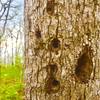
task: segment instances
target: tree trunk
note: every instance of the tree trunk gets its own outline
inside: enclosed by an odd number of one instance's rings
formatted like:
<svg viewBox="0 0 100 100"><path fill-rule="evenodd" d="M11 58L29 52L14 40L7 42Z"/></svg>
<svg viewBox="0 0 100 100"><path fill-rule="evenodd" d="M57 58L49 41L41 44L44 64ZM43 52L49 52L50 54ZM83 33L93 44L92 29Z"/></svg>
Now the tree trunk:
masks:
<svg viewBox="0 0 100 100"><path fill-rule="evenodd" d="M100 63L100 33L99 35L100 29L100 17L99 19L100 11L100 1L94 0L95 1L89 0L35 0L25 0L25 100L99 100L100 98L100 67L99 69ZM84 57L81 55L85 55Z"/></svg>

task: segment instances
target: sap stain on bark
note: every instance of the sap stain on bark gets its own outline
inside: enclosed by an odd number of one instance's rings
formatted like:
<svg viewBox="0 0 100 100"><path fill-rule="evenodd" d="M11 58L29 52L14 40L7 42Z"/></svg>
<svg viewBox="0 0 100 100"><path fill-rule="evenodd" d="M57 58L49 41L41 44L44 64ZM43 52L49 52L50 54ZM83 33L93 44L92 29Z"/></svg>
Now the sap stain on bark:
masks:
<svg viewBox="0 0 100 100"><path fill-rule="evenodd" d="M39 28L38 27L35 31L35 35L37 39L40 39L41 37L41 32Z"/></svg>
<svg viewBox="0 0 100 100"><path fill-rule="evenodd" d="M50 94L53 93L57 93L59 91L60 87L60 81L59 81L54 77L49 77L47 81L46 82L45 87L46 93Z"/></svg>
<svg viewBox="0 0 100 100"><path fill-rule="evenodd" d="M49 15L53 15L54 13L55 0L48 0L47 3L47 7L46 8L47 12Z"/></svg>
<svg viewBox="0 0 100 100"><path fill-rule="evenodd" d="M50 94L53 93L57 93L59 91L60 87L60 81L56 79L56 74L58 70L58 67L56 63L50 63L52 64L48 64L47 67L47 78L45 86L46 93Z"/></svg>
<svg viewBox="0 0 100 100"><path fill-rule="evenodd" d="M56 55L60 49L61 46L60 41L58 38L53 38L51 41L50 45L51 51L56 52Z"/></svg>
<svg viewBox="0 0 100 100"><path fill-rule="evenodd" d="M55 63L51 63L53 64L48 64L47 67L47 72L51 77L56 75L56 74L58 70L57 64Z"/></svg>

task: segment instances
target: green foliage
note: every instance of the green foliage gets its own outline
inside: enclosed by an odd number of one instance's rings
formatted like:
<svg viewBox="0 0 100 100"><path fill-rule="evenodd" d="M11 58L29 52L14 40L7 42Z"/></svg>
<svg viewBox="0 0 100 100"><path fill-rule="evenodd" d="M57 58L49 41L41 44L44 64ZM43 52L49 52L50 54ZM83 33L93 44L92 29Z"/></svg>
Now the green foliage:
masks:
<svg viewBox="0 0 100 100"><path fill-rule="evenodd" d="M19 65L22 65L22 58L18 55L16 55L15 58L15 66L18 67L22 67Z"/></svg>
<svg viewBox="0 0 100 100"><path fill-rule="evenodd" d="M11 66L13 65L7 64L9 65L0 64L1 68L0 69L0 100L23 100L23 94L24 90L23 77L22 65L20 61L22 60L20 59L19 61L19 58L16 58L16 62L15 65Z"/></svg>

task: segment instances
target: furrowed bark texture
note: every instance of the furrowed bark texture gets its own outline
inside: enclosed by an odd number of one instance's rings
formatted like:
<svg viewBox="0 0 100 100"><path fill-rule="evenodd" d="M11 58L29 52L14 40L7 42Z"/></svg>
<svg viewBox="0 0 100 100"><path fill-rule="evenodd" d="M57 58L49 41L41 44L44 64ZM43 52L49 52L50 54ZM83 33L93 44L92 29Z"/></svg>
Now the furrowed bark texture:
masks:
<svg viewBox="0 0 100 100"><path fill-rule="evenodd" d="M54 4L50 4L51 8L49 7L47 9L47 3L49 5L47 0L25 0L25 75L24 73L25 79L25 100L100 100L100 1L94 0L54 0ZM91 58L93 63L93 68L91 76L88 83L81 83L77 81L76 82L75 70L80 54L83 48L86 44L90 46L92 50L90 51L93 53ZM47 93L46 88L47 80L49 80L51 74L53 74L56 80L60 81L60 89L55 93L49 92L51 93ZM57 67L57 71L53 70L55 73L51 72L50 73L47 65L52 63L56 63ZM59 42L55 48L51 47L53 43L50 42L55 38L58 39Z"/></svg>

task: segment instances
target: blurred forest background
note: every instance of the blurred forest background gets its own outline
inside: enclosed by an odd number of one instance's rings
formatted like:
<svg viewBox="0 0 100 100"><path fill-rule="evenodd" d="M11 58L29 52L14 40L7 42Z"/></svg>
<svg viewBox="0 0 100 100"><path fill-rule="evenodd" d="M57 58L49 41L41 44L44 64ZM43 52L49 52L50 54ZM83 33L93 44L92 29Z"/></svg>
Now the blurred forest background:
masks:
<svg viewBox="0 0 100 100"><path fill-rule="evenodd" d="M24 39L23 24L23 8L24 8L23 4L24 0L0 0L0 100L22 100L23 98L23 87L24 89L23 82L23 70L22 72L23 66L22 68L23 64L24 43Z"/></svg>

